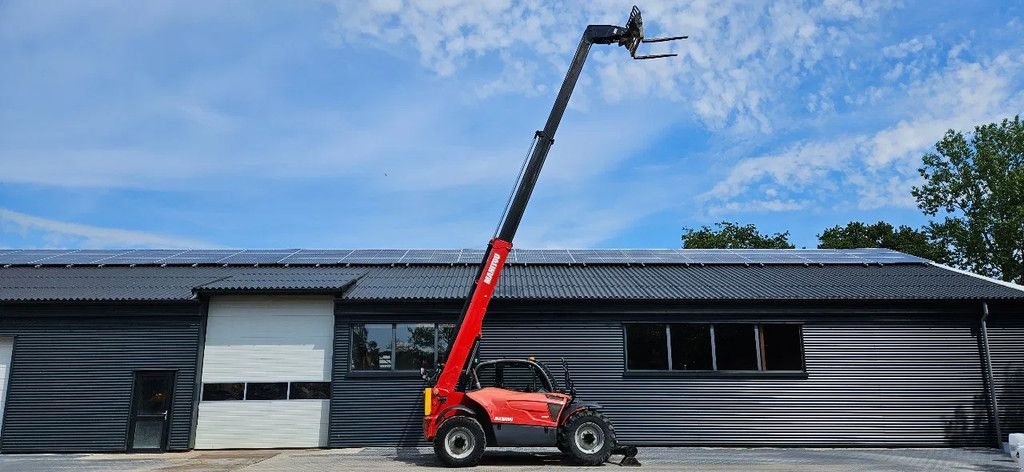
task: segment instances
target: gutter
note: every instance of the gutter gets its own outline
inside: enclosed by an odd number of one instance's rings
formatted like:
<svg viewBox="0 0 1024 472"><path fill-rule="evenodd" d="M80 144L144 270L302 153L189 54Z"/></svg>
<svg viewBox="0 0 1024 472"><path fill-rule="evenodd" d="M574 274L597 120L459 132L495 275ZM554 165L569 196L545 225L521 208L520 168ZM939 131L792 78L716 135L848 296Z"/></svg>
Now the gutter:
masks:
<svg viewBox="0 0 1024 472"><path fill-rule="evenodd" d="M990 349L987 330L987 319L990 314L987 302L982 301L982 315L980 319L980 340L983 359L984 370L991 410L991 419L994 426L995 440L997 448L1002 448L1002 436L999 413L998 400L995 389Z"/></svg>

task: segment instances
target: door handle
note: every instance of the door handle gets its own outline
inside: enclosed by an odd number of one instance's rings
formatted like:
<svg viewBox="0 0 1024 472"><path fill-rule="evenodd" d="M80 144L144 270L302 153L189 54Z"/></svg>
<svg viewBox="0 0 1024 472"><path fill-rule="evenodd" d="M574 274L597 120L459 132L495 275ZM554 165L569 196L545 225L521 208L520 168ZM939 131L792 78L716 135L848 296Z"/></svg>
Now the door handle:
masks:
<svg viewBox="0 0 1024 472"><path fill-rule="evenodd" d="M162 415L165 422L168 418L168 411L165 410Z"/></svg>

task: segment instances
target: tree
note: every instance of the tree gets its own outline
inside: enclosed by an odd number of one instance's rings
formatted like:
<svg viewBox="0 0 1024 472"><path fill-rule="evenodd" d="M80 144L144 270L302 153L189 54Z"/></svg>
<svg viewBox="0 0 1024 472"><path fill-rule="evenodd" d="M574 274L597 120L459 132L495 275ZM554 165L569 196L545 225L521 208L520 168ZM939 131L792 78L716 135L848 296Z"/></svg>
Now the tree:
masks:
<svg viewBox="0 0 1024 472"><path fill-rule="evenodd" d="M920 209L930 216L941 216L943 220L931 222L927 228L928 233L949 249L951 263L974 272L1024 284L1024 122L1017 116L1010 120L978 126L969 138L951 129L936 145L936 152L925 154L919 172L926 182L922 186L913 188L912 192Z"/></svg>
<svg viewBox="0 0 1024 472"><path fill-rule="evenodd" d="M826 229L818 235L819 241L818 249L886 248L902 252L934 261L943 263L948 261L949 254L947 248L943 244L933 241L926 232L917 230L905 225L895 228L890 224L883 221L870 225L854 220L843 227L837 225Z"/></svg>
<svg viewBox="0 0 1024 472"><path fill-rule="evenodd" d="M795 247L788 240L789 232L777 233L773 235L761 234L754 224L741 225L737 223L723 221L715 224L716 230L704 224L700 229L683 228L683 248L692 249L698 248L705 249L711 248L732 249L742 248L765 249L791 249Z"/></svg>

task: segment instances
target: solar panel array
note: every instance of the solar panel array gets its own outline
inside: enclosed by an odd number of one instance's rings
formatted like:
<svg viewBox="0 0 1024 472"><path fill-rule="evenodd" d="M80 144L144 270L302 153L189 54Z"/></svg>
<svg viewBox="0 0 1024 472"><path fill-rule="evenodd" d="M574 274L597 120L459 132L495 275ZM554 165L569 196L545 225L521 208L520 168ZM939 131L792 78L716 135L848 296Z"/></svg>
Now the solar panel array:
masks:
<svg viewBox="0 0 1024 472"><path fill-rule="evenodd" d="M484 256L480 249L374 249L340 250L284 249L270 250L251 249L239 250L176 250L154 249L118 250L38 250L0 249L0 266L127 265L303 265L478 264ZM844 250L810 249L776 250L734 249L514 249L507 261L516 264L768 264L774 265L797 264L892 264L925 263L925 259L886 249L856 249Z"/></svg>

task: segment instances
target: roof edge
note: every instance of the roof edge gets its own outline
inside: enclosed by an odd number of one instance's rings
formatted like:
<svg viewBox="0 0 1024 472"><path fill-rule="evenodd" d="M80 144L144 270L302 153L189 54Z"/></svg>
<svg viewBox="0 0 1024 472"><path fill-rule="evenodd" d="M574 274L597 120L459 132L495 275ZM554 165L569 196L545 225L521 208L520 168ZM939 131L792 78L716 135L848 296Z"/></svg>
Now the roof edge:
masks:
<svg viewBox="0 0 1024 472"><path fill-rule="evenodd" d="M943 264L932 261L928 261L929 264L934 266L964 275L987 281L988 282L997 284L1012 289L1017 290L1024 293L1024 286L979 274L965 270Z"/></svg>

